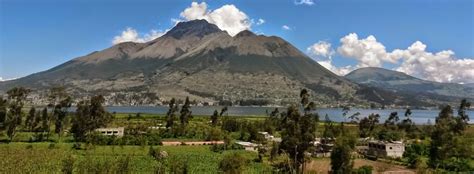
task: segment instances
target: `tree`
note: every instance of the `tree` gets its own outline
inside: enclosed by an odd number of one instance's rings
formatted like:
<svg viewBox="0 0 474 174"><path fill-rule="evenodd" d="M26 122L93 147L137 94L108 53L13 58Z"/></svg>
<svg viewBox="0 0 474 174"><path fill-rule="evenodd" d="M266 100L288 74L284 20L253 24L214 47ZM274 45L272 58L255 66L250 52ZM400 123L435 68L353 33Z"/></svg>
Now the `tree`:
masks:
<svg viewBox="0 0 474 174"><path fill-rule="evenodd" d="M352 172L353 164L352 156L351 155L354 148L355 148L356 140L354 137L350 136L344 136L344 135L338 137L331 153L331 167L332 173L341 174L349 174Z"/></svg>
<svg viewBox="0 0 474 174"><path fill-rule="evenodd" d="M71 131L74 135L75 141L84 141L87 135L96 129L102 127L106 126L111 120L112 116L111 114L107 112L103 106L105 99L100 95L92 97L90 100L84 100L79 102L77 106L76 112L76 116L72 119L73 123L72 126Z"/></svg>
<svg viewBox="0 0 474 174"><path fill-rule="evenodd" d="M473 169L469 165L470 154L474 153L473 152L470 144L463 135L464 132L460 130L459 124L459 120L462 120L465 115L458 110L458 117L454 117L452 108L448 105L441 110L437 118L431 136L429 160L429 166L433 168L439 168L451 171L468 171ZM467 109L466 107L470 105L463 101L461 103L460 109Z"/></svg>
<svg viewBox="0 0 474 174"><path fill-rule="evenodd" d="M37 121L36 116L36 111L35 107L32 107L29 112L26 118L25 123L25 127L29 129L29 131L32 131L36 126L35 122Z"/></svg>
<svg viewBox="0 0 474 174"><path fill-rule="evenodd" d="M49 138L50 126L50 118L49 116L47 107L46 107L44 108L43 109L41 113L41 130L44 132L42 133L47 132L47 139Z"/></svg>
<svg viewBox="0 0 474 174"><path fill-rule="evenodd" d="M242 172L247 164L248 162L248 160L237 152L233 152L235 153L226 154L223 158L219 163L219 170L220 170L225 173L230 174L237 174L242 173Z"/></svg>
<svg viewBox="0 0 474 174"><path fill-rule="evenodd" d="M175 121L176 113L178 110L178 105L176 104L176 100L173 98L172 98L169 103L169 109L166 115L166 128L170 128L173 127Z"/></svg>
<svg viewBox="0 0 474 174"><path fill-rule="evenodd" d="M375 128L375 127L377 123L378 125L380 116L377 114L372 114L367 117L363 118L359 123L359 129L360 137L368 137L373 136L373 132Z"/></svg>
<svg viewBox="0 0 474 174"><path fill-rule="evenodd" d="M294 105L288 107L286 114L284 114L281 125L282 129L282 141L279 146L281 151L283 151L289 155L293 169L294 170L299 173L301 165L305 163L305 153L312 145L311 141L314 141L316 129L316 124L319 120L318 115L311 112L315 107L314 102L309 102L309 94L307 90L303 89L300 94L301 100L301 107L303 108L304 114L302 115L299 111L298 107Z"/></svg>
<svg viewBox="0 0 474 174"><path fill-rule="evenodd" d="M211 122L212 126L216 126L218 122L218 119L219 115L217 110L215 110L213 114L212 116L211 114Z"/></svg>
<svg viewBox="0 0 474 174"><path fill-rule="evenodd" d="M181 109L180 114L180 121L182 126L185 127L189 121L189 117L190 119L192 116L192 111L190 109L190 104L189 97L186 97L185 103L184 104Z"/></svg>
<svg viewBox="0 0 474 174"><path fill-rule="evenodd" d="M16 126L21 125L23 112L22 111L23 106L27 96L29 93L31 91L22 87L16 87L12 89L8 91L7 91L9 103L7 117L5 123L6 123L7 131L7 135L10 139L10 141L12 140L16 132Z"/></svg>
<svg viewBox="0 0 474 174"><path fill-rule="evenodd" d="M63 130L64 119L66 118L68 111L69 107L71 107L72 103L72 99L66 91L64 87L54 87L50 89L49 100L49 104L48 106L53 108L52 115L55 120L55 133L57 133L60 138Z"/></svg>
<svg viewBox="0 0 474 174"><path fill-rule="evenodd" d="M394 112L390 113L390 114L387 120L385 121L384 126L387 127L392 127L396 125L397 125L397 124L399 120L398 114L397 112Z"/></svg>
<svg viewBox="0 0 474 174"><path fill-rule="evenodd" d="M470 109L471 103L469 102L465 99L463 99L458 109L458 116L456 119L456 124L454 128L454 132L458 134L463 134L461 133L465 130L469 123L469 117L466 111L469 107Z"/></svg>
<svg viewBox="0 0 474 174"><path fill-rule="evenodd" d="M224 113L226 113L228 109L227 106L225 107L223 107L219 113L216 109L213 114L212 116L211 114L211 123L214 127L215 126L219 123L218 122L219 117L222 117Z"/></svg>
<svg viewBox="0 0 474 174"><path fill-rule="evenodd" d="M1 97L0 100L0 131L3 130L6 119L7 111L7 104L8 106L7 100L3 99L3 97Z"/></svg>

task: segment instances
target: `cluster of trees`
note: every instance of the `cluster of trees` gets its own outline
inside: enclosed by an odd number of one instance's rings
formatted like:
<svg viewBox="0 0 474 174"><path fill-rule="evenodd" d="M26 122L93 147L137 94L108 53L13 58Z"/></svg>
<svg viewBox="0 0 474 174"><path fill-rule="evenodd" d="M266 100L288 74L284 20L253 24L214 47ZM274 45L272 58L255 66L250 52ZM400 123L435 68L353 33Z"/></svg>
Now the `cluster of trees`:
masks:
<svg viewBox="0 0 474 174"><path fill-rule="evenodd" d="M25 104L30 90L22 87L15 87L8 91L7 90L7 100L0 98L0 131L5 129L10 141L12 141L17 130L22 127L25 131L35 132L35 141L49 140L50 133L54 131L60 139L64 131L65 125L72 124L71 132L73 133L76 141L84 141L87 134L99 127L105 126L111 119L111 114L105 111L103 105L105 99L101 96L94 96L87 100L81 101L77 104L77 108L74 117L68 118L71 114L69 110L73 101L71 96L66 91L64 87L54 87L50 89L48 97L48 104L46 107L37 110L34 106L30 107L29 113L24 113Z"/></svg>

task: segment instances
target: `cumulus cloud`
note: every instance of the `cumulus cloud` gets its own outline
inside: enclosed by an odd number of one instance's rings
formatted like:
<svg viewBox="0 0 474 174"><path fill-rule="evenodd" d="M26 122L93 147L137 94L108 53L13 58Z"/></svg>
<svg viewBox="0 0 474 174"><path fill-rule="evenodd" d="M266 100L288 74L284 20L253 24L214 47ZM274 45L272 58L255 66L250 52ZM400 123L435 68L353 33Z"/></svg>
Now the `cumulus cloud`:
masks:
<svg viewBox="0 0 474 174"><path fill-rule="evenodd" d="M364 39L359 39L357 33L350 33L350 34L340 39L341 45L338 49L338 53L343 56L356 59L360 63L358 63L357 67L381 67L384 62L396 63L399 57L395 56L387 52L385 46L381 43L377 41L375 37L371 35Z"/></svg>
<svg viewBox="0 0 474 174"><path fill-rule="evenodd" d="M292 29L288 26L287 25L283 25L282 28L284 30L290 30Z"/></svg>
<svg viewBox="0 0 474 174"><path fill-rule="evenodd" d="M341 44L336 51L342 56L355 59L358 61L356 68L367 67L382 67L384 63L394 64L398 67L393 69L420 78L433 81L441 82L464 83L470 83L474 82L474 59L470 58L459 59L455 57L455 53L450 50L444 50L434 53L426 51L427 46L419 41L414 42L413 44L406 49L396 49L390 52L388 52L383 44L377 41L375 37L371 35L366 38L360 39L357 34L352 33L340 39Z"/></svg>
<svg viewBox="0 0 474 174"><path fill-rule="evenodd" d="M312 0L296 0L294 1L295 5L310 5L308 6L314 5L314 1Z"/></svg>
<svg viewBox="0 0 474 174"><path fill-rule="evenodd" d="M333 56L335 53L334 49L332 49L331 44L325 41L320 41L316 43L307 48L306 52L307 52L310 57L311 57L321 65L327 69L338 75L344 75L348 73L354 69L352 66L338 67L334 66L332 63Z"/></svg>
<svg viewBox="0 0 474 174"><path fill-rule="evenodd" d="M116 35L112 41L113 44L116 44L124 42L135 42L142 43L150 41L159 37L163 35L167 31L151 30L147 33L141 36L140 35L136 30L130 27L128 27L123 31L122 30L121 35L117 36Z"/></svg>
<svg viewBox="0 0 474 174"><path fill-rule="evenodd" d="M257 20L256 25L261 25L265 23L266 21L265 20L260 18L260 19Z"/></svg>
<svg viewBox="0 0 474 174"><path fill-rule="evenodd" d="M208 10L208 5L204 2L199 3L195 2L192 2L191 6L185 9L180 15L184 20L189 21L187 20L204 19L208 21L208 22L217 25L221 29L227 31L230 35L234 36L241 31L246 30L250 30L252 23L248 16L243 12L233 5L231 4L224 5L218 9L212 10ZM262 19L263 23L265 21Z"/></svg>
<svg viewBox="0 0 474 174"><path fill-rule="evenodd" d="M454 52L450 50L443 50L436 53L432 53L425 50L427 46L418 40L405 50L396 50L392 53L403 58L403 61L399 67L394 70L425 79L433 81L441 82L464 83L470 83L474 82L474 59L465 58L461 59L456 58Z"/></svg>

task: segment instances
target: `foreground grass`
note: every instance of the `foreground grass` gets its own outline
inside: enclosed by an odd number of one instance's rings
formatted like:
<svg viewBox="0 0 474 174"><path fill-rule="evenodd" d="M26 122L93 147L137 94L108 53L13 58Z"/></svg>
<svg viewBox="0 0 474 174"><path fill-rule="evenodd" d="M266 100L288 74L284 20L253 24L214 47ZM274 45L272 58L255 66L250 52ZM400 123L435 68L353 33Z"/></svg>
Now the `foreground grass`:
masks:
<svg viewBox="0 0 474 174"><path fill-rule="evenodd" d="M74 160L74 171L79 172L85 168L93 168L101 165L105 165L111 168L117 167L115 163L121 159L128 157L130 158L129 169L131 173L153 173L158 164L152 157L148 155L148 147L138 146L96 146L88 150L76 150L72 148L72 144L66 143L56 143L54 148L50 148L50 143L11 143L9 144L0 144L0 153L3 159L0 162L0 173L60 173L64 159L68 157L72 156ZM190 173L218 173L218 164L223 155L227 153L232 153L232 151L227 151L223 153L216 153L209 150L209 146L163 146L159 148L169 154L168 158L183 159L188 162L189 170ZM250 162L246 168L244 173L270 173L270 166L260 163ZM257 154L252 152L240 150L238 152L244 156L250 161L256 158Z"/></svg>

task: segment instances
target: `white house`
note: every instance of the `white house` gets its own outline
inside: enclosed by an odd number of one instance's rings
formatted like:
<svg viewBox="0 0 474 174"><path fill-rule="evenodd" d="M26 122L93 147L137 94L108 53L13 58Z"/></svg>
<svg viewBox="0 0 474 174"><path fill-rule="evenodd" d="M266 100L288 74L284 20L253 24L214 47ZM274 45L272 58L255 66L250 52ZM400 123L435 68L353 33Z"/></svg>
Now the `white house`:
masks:
<svg viewBox="0 0 474 174"><path fill-rule="evenodd" d="M124 134L124 127L119 127L117 128L99 128L95 130L98 132L99 132L104 135L109 136L110 136L114 135L118 137L122 137Z"/></svg>
<svg viewBox="0 0 474 174"><path fill-rule="evenodd" d="M249 142L237 141L236 144L238 144L244 147L245 150L250 151L257 151L258 144L253 143Z"/></svg>
<svg viewBox="0 0 474 174"><path fill-rule="evenodd" d="M397 141L390 142L380 141L370 141L368 144L368 154L373 156L385 158L386 157L396 158L400 158L402 157L405 150L405 146L403 142Z"/></svg>

